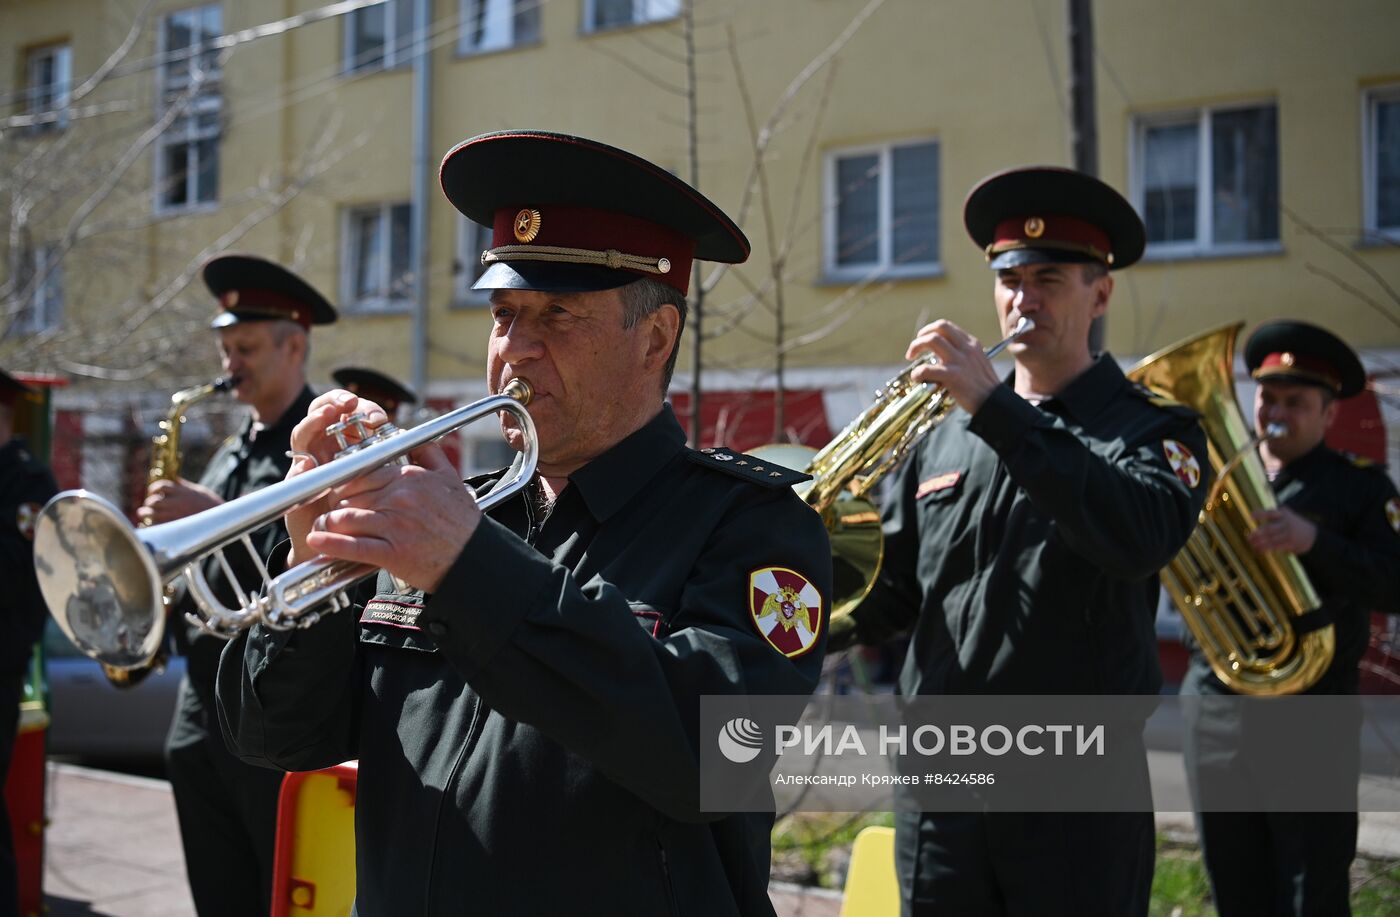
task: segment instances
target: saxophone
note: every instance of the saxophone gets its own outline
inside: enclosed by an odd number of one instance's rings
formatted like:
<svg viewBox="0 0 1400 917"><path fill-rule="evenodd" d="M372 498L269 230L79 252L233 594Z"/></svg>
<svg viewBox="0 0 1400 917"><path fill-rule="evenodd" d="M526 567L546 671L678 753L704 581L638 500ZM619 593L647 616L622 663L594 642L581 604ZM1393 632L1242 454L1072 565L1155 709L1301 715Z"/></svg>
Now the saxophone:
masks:
<svg viewBox="0 0 1400 917"><path fill-rule="evenodd" d="M162 480L173 480L179 477L182 458L180 449L181 429L185 421L185 415L191 406L215 394L229 390L238 380L232 376L224 376L207 383L178 391L173 395L166 416L159 424L159 431L152 439L152 455L147 480L149 485ZM102 663L103 672L110 683L119 688L134 687L153 671L164 668L166 654L161 650L148 663L136 668L124 669ZM174 590L173 583L165 586L165 604L169 606ZM143 520L141 526L150 525L149 520Z"/></svg>

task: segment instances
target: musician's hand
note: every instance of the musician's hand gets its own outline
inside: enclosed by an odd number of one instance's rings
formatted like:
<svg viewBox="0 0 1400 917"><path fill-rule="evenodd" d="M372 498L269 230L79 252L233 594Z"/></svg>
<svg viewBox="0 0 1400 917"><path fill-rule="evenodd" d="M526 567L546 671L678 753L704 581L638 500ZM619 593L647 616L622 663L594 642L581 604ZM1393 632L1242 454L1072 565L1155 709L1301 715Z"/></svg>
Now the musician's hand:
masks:
<svg viewBox="0 0 1400 917"><path fill-rule="evenodd" d="M462 484L459 473L439 447L432 443L410 454L410 465L391 464L338 488L333 496L336 505L305 539L309 549L334 557L380 567L426 593L435 591L478 525L481 515L472 492Z"/></svg>
<svg viewBox="0 0 1400 917"><path fill-rule="evenodd" d="M978 340L951 322L940 319L921 328L907 349L906 359L913 359L926 353L933 353L939 362L920 366L911 376L915 381L933 383L944 387L959 406L974 415L1001 381Z"/></svg>
<svg viewBox="0 0 1400 917"><path fill-rule="evenodd" d="M147 525L167 522L186 517L218 505L224 502L217 494L202 485L180 478L172 480L159 480L149 485L145 499L136 512L142 523Z"/></svg>
<svg viewBox="0 0 1400 917"><path fill-rule="evenodd" d="M387 421L387 415L379 405L367 399L362 399L347 391L337 389L326 392L312 401L306 417L293 428L289 447L295 454L286 478L290 479L321 464L331 461L341 448L337 440L325 432L327 427L357 413L367 414L368 427L375 428ZM307 547L306 537L312 530L320 516L333 508L333 500L328 496L288 512L284 518L293 548L287 560L288 567L310 558L318 551ZM315 461L307 458L308 454L315 457Z"/></svg>
<svg viewBox="0 0 1400 917"><path fill-rule="evenodd" d="M1254 518L1260 525L1247 536L1251 546L1258 552L1284 551L1299 555L1307 553L1315 543L1318 529L1315 524L1288 508L1271 509L1255 512Z"/></svg>

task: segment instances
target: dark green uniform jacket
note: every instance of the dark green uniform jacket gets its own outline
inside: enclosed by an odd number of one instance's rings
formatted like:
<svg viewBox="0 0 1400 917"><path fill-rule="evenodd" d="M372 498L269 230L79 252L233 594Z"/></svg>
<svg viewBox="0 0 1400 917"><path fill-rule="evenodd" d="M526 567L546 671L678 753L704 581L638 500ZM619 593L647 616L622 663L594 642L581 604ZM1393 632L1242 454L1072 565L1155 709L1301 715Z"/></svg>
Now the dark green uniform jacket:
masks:
<svg viewBox="0 0 1400 917"><path fill-rule="evenodd" d="M275 423L252 436L253 418L248 418L239 431L221 445L209 462L199 482L227 501L258 491L283 480L291 464L288 453L292 428L306 416L314 394L308 386ZM212 710L213 683L224 641L186 624L182 613L194 610L194 600L188 596L176 605L180 614L172 629L176 634L178 647L187 660L191 685ZM254 561L240 545L234 545L225 556L246 593L261 587L261 578ZM231 607L236 605L236 594L215 557L203 562L203 572L220 601ZM287 539L285 525L279 520L251 533L251 539L260 556L267 557L277 544Z"/></svg>
<svg viewBox="0 0 1400 917"><path fill-rule="evenodd" d="M1358 665L1368 645L1370 612L1400 613L1400 498L1384 468L1321 445L1284 467L1271 484L1279 502L1318 525L1317 537L1312 549L1298 557L1335 628L1336 647L1331 665L1307 694L1355 694L1359 686ZM1193 640L1191 665L1186 688L1193 693L1222 693L1228 689L1216 678Z"/></svg>
<svg viewBox="0 0 1400 917"><path fill-rule="evenodd" d="M492 508L434 595L397 592L383 573L369 603L287 636L256 628L230 645L221 664L218 697L227 737L245 759L287 769L311 769L359 758L356 834L359 915L520 914L699 915L772 914L767 895L771 815L721 815L699 811L698 742L698 698L708 694L809 694L819 678L831 573L828 539L819 518L791 492L792 473L776 477L690 450L668 406L653 421L577 472L544 518L527 491ZM754 619L755 581L779 567L820 593L817 636L791 656L770 644Z"/></svg>
<svg viewBox="0 0 1400 917"><path fill-rule="evenodd" d="M1008 384L998 387L974 416L956 410L923 444L901 471L885 514L886 560L875 590L855 612L855 638L868 643L912 626L912 642L900 683L903 694L1059 693L1064 694L1155 694L1161 684L1153 622L1158 593L1157 573L1185 542L1209 488L1205 439L1192 412L1129 382L1106 354L1056 396L1036 406L1016 395Z"/></svg>
<svg viewBox="0 0 1400 917"><path fill-rule="evenodd" d="M0 571L9 592L4 602L4 622L5 636L0 651L0 674L17 677L25 670L31 647L41 636L47 612L36 578L33 556L33 529L37 513L57 491L53 477L47 468L33 457L22 440L14 438L0 448Z"/></svg>

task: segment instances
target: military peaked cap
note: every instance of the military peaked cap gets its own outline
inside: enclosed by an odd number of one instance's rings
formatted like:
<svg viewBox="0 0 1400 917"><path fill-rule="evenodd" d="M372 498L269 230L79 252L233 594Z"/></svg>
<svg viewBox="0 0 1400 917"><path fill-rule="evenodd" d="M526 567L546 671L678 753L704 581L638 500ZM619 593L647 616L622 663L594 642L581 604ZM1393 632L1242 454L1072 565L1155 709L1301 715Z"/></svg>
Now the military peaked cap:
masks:
<svg viewBox="0 0 1400 917"><path fill-rule="evenodd" d="M297 275L275 263L255 255L230 254L218 256L206 262L202 270L202 276L209 290L218 300L221 311L211 322L211 328L217 329L244 322L290 320L308 328L314 324L331 324L337 319L336 311L322 295Z"/></svg>
<svg viewBox="0 0 1400 917"><path fill-rule="evenodd" d="M372 369L355 367L341 367L331 374L337 385L357 395L362 396L378 403L391 418L400 404L417 404L417 396L408 388L392 378Z"/></svg>
<svg viewBox="0 0 1400 917"><path fill-rule="evenodd" d="M1251 335L1245 344L1245 363L1256 380L1280 380L1319 386L1330 390L1339 398L1349 398L1361 392L1366 385L1366 373L1358 355L1342 340L1323 328L1300 321L1282 320L1262 324Z"/></svg>
<svg viewBox="0 0 1400 917"><path fill-rule="evenodd" d="M969 195L964 206L964 222L969 235L983 251L993 270L1044 262L1097 262L1117 270L1138 261L1145 249L1146 231L1135 209L1114 188L1087 174L1059 167L1035 166L1007 170L984 179Z"/></svg>
<svg viewBox="0 0 1400 917"><path fill-rule="evenodd" d="M473 288L575 292L612 289L646 276L686 293L694 259L737 264L747 259L751 246L742 231L712 202L668 171L628 152L589 139L541 131L502 131L471 138L454 147L441 162L440 181L448 201L468 218L492 229L491 245L480 257L487 268Z"/></svg>

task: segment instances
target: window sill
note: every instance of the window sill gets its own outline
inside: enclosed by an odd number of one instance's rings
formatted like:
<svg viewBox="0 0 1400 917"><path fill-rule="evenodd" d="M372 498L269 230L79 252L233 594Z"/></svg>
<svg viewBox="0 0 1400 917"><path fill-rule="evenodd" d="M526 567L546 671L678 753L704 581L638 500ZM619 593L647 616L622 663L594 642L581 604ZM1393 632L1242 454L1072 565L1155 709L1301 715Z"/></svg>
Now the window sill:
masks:
<svg viewBox="0 0 1400 917"><path fill-rule="evenodd" d="M1385 229L1371 229L1365 230L1363 235L1354 242L1353 248L1360 250L1391 249L1400 248L1400 228L1389 228Z"/></svg>
<svg viewBox="0 0 1400 917"><path fill-rule="evenodd" d="M455 51L454 60L459 61L493 57L516 51L528 50L540 47L544 42L539 38L528 41L515 43L500 47L476 50L465 50L459 47Z"/></svg>
<svg viewBox="0 0 1400 917"><path fill-rule="evenodd" d="M406 316L412 313L412 302L407 300L396 300L387 302L375 300L376 301L360 301L344 306L344 313L346 317L357 317Z"/></svg>
<svg viewBox="0 0 1400 917"><path fill-rule="evenodd" d="M1253 247L1229 248L1217 248L1162 252L1154 253L1149 249L1141 260L1140 264L1164 264L1181 262L1204 261L1274 257L1285 254L1285 247L1280 243L1268 243Z"/></svg>
<svg viewBox="0 0 1400 917"><path fill-rule="evenodd" d="M411 62L406 61L387 66L367 67L359 69L349 69L343 67L340 74L341 78L347 81L373 77L379 75L398 73L411 73Z"/></svg>
<svg viewBox="0 0 1400 917"><path fill-rule="evenodd" d="M580 37L612 35L643 28L676 22L680 20L680 15L667 17L637 22L637 21L606 26L594 27L590 28L585 24L581 24L579 32Z"/></svg>
<svg viewBox="0 0 1400 917"><path fill-rule="evenodd" d="M153 213L156 217L167 218L205 214L216 212L219 208L218 200L211 202L205 202L189 205L155 205Z"/></svg>
<svg viewBox="0 0 1400 917"><path fill-rule="evenodd" d="M937 280L942 279L946 276L945 268L940 264L918 269L905 268L895 269L877 267L861 271L825 272L814 281L815 286L831 287L838 286L849 286L859 283L874 283Z"/></svg>

